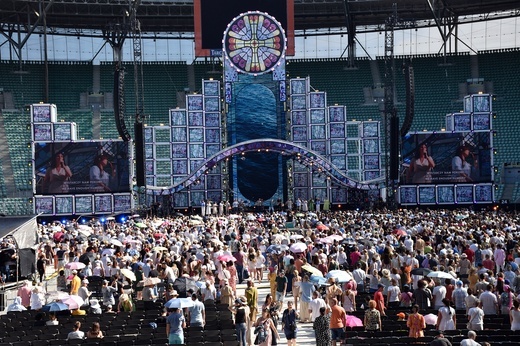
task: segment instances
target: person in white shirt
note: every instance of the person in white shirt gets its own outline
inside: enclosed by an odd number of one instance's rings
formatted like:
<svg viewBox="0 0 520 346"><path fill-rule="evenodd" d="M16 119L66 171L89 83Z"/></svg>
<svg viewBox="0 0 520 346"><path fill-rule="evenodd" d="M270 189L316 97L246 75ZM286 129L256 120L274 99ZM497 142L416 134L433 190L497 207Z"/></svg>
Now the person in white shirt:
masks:
<svg viewBox="0 0 520 346"><path fill-rule="evenodd" d="M485 291L480 294L479 299L482 305L483 312L487 315L495 315L498 313L498 309L499 307L497 298L495 294L491 292L492 288L492 285L488 284Z"/></svg>
<svg viewBox="0 0 520 346"><path fill-rule="evenodd" d="M309 304L309 311L311 314L311 321L314 322L316 318L320 316L320 308L322 307L326 308L328 307L324 299L322 299L319 292L318 291L314 291L312 295L312 299L310 303Z"/></svg>
<svg viewBox="0 0 520 346"><path fill-rule="evenodd" d="M396 280L395 279L391 279L391 285L388 287L387 292L387 304L389 308L395 308L399 307L400 301L401 292Z"/></svg>
<svg viewBox="0 0 520 346"><path fill-rule="evenodd" d="M485 314L483 310L482 309L482 302L478 300L476 302L476 306L469 309L468 312L468 323L469 329L474 330L483 330L484 318Z"/></svg>
<svg viewBox="0 0 520 346"><path fill-rule="evenodd" d="M356 281L359 293L360 292L364 292L365 290L366 273L362 268L361 270L361 265L357 262L356 268L352 273L353 279Z"/></svg>
<svg viewBox="0 0 520 346"><path fill-rule="evenodd" d="M468 330L468 337L467 339L463 339L460 343L460 346L481 346L481 344L476 342L476 334L474 331L470 330L469 332Z"/></svg>
<svg viewBox="0 0 520 346"><path fill-rule="evenodd" d="M432 293L433 297L433 304L435 309L439 309L440 308L444 305L442 302L446 295L446 287L443 285L438 285L436 286L435 286Z"/></svg>

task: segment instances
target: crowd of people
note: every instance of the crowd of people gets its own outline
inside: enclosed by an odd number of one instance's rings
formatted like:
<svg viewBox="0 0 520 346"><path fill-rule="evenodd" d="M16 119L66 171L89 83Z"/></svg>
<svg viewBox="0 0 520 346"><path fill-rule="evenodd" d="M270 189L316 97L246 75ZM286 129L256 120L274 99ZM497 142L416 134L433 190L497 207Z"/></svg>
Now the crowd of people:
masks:
<svg viewBox="0 0 520 346"><path fill-rule="evenodd" d="M44 270L36 281L45 281L45 266L54 266L60 273L57 278L59 290L82 297L85 304L71 313L82 314L100 310L132 311L137 300L166 302L178 296L173 286L177 278L187 277L199 283L199 291L191 291L194 301L220 301L228 305L234 316L238 339L242 345L275 345L279 339L279 329L283 332L289 345L296 345L299 323L312 323L318 345L338 345L344 338L350 316L364 310L363 326L375 335L382 330L389 312L403 311L410 337L423 338L426 325L424 311L435 309L438 313L433 323L438 331L457 329L456 316L463 312L469 331L484 330L484 316L509 314L511 330L520 330L520 270L519 218L516 214L498 211L444 210L365 211L282 212L217 216L181 216L157 218L131 217L124 221L110 219L103 223L98 221L40 224L39 267ZM177 307L166 320L171 344L183 343L183 329L192 323L205 324L200 303L193 319ZM33 288L28 284L21 288L19 305L36 310L57 297L45 294L43 286L36 282ZM102 278L102 299L90 299L88 278ZM260 310L256 285L268 281L271 291ZM237 284L247 282L245 296L237 295ZM336 276L337 270L346 273L346 279ZM78 269L69 263L84 263ZM295 228L286 229L288 219Z"/></svg>

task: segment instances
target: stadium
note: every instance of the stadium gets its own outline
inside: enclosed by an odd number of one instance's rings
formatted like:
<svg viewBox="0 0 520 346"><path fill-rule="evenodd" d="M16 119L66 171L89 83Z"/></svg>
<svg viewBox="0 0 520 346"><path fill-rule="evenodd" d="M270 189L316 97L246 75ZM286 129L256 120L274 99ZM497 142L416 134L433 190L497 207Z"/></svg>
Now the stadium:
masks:
<svg viewBox="0 0 520 346"><path fill-rule="evenodd" d="M94 243L99 242L109 250L119 248L120 223L132 231L137 244L153 228L170 229L170 222L198 229L201 244L215 246L204 226L219 216L236 226L233 214L264 227L271 217L287 231L288 244L269 244L289 248L312 219L316 234L326 235L314 211L343 218L352 225L352 235L371 227L357 222L366 218L381 222L381 232L419 235L424 227L404 229L399 221L417 220L419 214L432 223L445 219L452 227L443 230L472 238L463 227L484 224L498 232L517 231L515 214L520 195L520 154L517 149L520 62L519 3L511 0L461 1L316 0L4 0L0 1L0 203L2 255L16 248L17 261L2 257L2 271L11 290L0 291L0 307L22 279L35 275L36 258L60 227ZM164 334L151 341L153 323L164 308L161 302L148 311L143 301L139 301L138 313L121 314L123 320L111 319L102 328L109 338L87 344L166 344ZM8 315L0 320L5 330L0 342L7 345L74 344L63 337L75 319L67 317L65 326L45 340L43 328L39 341L24 331L31 321ZM211 337L221 338L214 345L238 345L230 312L213 303L216 330L191 333L186 344L211 345ZM478 337L513 345L502 316L486 318L487 331ZM383 345L412 343L398 321L386 318ZM351 329L357 344L376 344L377 338L361 329ZM313 331L307 324L301 344L315 344ZM102 281L87 283L101 298ZM501 230L492 217L503 210L514 211L500 216ZM461 320L452 340L462 341ZM163 243L150 234L150 242L159 248ZM371 240L357 239L358 243L371 248ZM384 207L385 213L373 215L368 211ZM508 250L516 249L516 239L509 239ZM155 216L167 219L164 223L152 224ZM340 226L327 219L336 233ZM335 234L347 246L348 238ZM140 333L122 333L136 328ZM423 336L419 344L430 344Z"/></svg>

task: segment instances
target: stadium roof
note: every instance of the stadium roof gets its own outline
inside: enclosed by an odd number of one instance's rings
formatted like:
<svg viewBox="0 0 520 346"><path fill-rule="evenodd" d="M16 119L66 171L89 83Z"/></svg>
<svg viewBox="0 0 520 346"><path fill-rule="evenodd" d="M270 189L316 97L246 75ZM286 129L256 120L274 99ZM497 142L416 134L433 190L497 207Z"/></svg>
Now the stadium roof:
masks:
<svg viewBox="0 0 520 346"><path fill-rule="evenodd" d="M397 3L398 18L418 26L433 25L435 21L444 18L457 18L459 22L463 21L465 16L469 16L482 14L481 20L520 15L520 2L516 0L398 0L295 0L295 30L301 30L346 27L348 17L357 27L382 25L393 12L393 4ZM122 21L132 2L140 0L0 0L0 24L4 33L13 32L13 25L22 24L22 30L29 30L35 23L42 24L41 13L46 12L46 24L48 28L67 28L77 30L78 35L85 29L103 30L111 23ZM193 0L142 0L136 12L143 31L160 33L167 32L194 32L194 15Z"/></svg>

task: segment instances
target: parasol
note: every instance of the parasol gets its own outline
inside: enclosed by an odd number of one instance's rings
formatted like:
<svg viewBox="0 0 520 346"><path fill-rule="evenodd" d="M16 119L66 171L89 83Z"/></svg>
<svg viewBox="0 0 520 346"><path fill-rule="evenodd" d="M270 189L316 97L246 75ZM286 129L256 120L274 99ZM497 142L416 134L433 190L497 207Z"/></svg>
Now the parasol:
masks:
<svg viewBox="0 0 520 346"><path fill-rule="evenodd" d="M292 244L290 247L290 251L294 253L302 253L306 251L307 249L307 245L303 243L299 242L299 243Z"/></svg>
<svg viewBox="0 0 520 346"><path fill-rule="evenodd" d="M428 274L432 272L433 271L427 268L414 268L416 269L412 269L410 273L413 275L423 276L427 276Z"/></svg>
<svg viewBox="0 0 520 346"><path fill-rule="evenodd" d="M318 276L323 277L323 273L321 271L314 267L308 264L306 264L301 267L301 268L306 271L314 275Z"/></svg>
<svg viewBox="0 0 520 346"><path fill-rule="evenodd" d="M427 276L431 278L449 279L456 279L449 273L448 273L441 271L433 271L427 274Z"/></svg>
<svg viewBox="0 0 520 346"><path fill-rule="evenodd" d="M363 321L357 317L352 315L346 315L346 320L345 325L348 327L359 327L363 326Z"/></svg>
<svg viewBox="0 0 520 346"><path fill-rule="evenodd" d="M79 296L75 295L70 295L66 298L62 299L62 301L61 302L67 305L69 309L74 310L74 309L78 309L83 305L85 304L84 300Z"/></svg>
<svg viewBox="0 0 520 346"><path fill-rule="evenodd" d="M65 265L66 270L67 269L74 270L80 270L85 268L87 266L84 263L80 262L70 262Z"/></svg>
<svg viewBox="0 0 520 346"><path fill-rule="evenodd" d="M227 254L223 254L216 258L220 261L224 262L233 261L233 262L237 260L236 259L234 256Z"/></svg>
<svg viewBox="0 0 520 346"><path fill-rule="evenodd" d="M191 290L196 293L199 289L199 288L196 283L196 281L190 278L184 277L180 277L175 280L173 284L173 288L178 292L179 296L179 298L184 298L189 296L188 291Z"/></svg>
<svg viewBox="0 0 520 346"><path fill-rule="evenodd" d="M162 282L163 281L159 278L155 277L148 277L138 283L137 287L149 286L153 286L157 284Z"/></svg>
<svg viewBox="0 0 520 346"><path fill-rule="evenodd" d="M42 311L49 312L54 312L68 310L69 308L69 306L64 303L60 302L52 302L52 303L45 305L42 307Z"/></svg>
<svg viewBox="0 0 520 346"><path fill-rule="evenodd" d="M124 268L120 270L121 274L127 278L132 281L136 281L136 276L134 272L133 271L129 269Z"/></svg>
<svg viewBox="0 0 520 346"><path fill-rule="evenodd" d="M164 304L165 309L166 308L186 308L194 306L193 300L190 298L172 298Z"/></svg>
<svg viewBox="0 0 520 346"><path fill-rule="evenodd" d="M340 270L331 270L331 271L327 273L326 278L332 278L341 283L348 282L352 280L352 276L348 273L346 271Z"/></svg>

